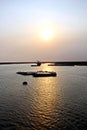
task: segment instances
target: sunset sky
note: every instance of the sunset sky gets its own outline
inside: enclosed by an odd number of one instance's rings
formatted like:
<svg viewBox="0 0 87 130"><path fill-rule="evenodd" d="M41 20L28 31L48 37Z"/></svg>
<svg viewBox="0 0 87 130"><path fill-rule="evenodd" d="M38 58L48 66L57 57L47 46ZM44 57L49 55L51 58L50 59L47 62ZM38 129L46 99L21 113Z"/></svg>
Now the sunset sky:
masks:
<svg viewBox="0 0 87 130"><path fill-rule="evenodd" d="M87 60L87 0L0 0L0 62L7 61L34 61L38 60L45 61L76 61L76 60L80 61Z"/></svg>

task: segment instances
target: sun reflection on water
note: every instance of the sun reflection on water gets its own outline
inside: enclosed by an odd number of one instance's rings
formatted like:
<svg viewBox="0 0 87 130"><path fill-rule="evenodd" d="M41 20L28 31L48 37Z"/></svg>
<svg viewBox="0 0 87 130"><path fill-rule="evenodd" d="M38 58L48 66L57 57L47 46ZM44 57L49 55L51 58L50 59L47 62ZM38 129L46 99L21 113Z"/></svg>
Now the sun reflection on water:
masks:
<svg viewBox="0 0 87 130"><path fill-rule="evenodd" d="M34 98L35 103L34 104L34 108L33 112L34 110L33 116L34 114L33 118L35 118L32 120L36 120L34 121L38 123L35 124L35 128L37 125L38 129L40 126L40 129L42 129L41 126L46 127L50 128L48 127L52 126L51 123L53 122L56 108L55 109L56 105L56 101L58 100L58 93L60 93L60 91L59 91L57 86L55 85L58 84L57 79L56 81L56 77L45 77L43 78L38 78L36 79L36 83L35 88L36 86L36 91L33 98ZM51 68L46 65L45 64L42 68L43 70L48 71L48 70L52 71Z"/></svg>
<svg viewBox="0 0 87 130"><path fill-rule="evenodd" d="M53 71L54 68L50 66L49 67L47 63L46 63L41 65L41 69L44 71Z"/></svg>

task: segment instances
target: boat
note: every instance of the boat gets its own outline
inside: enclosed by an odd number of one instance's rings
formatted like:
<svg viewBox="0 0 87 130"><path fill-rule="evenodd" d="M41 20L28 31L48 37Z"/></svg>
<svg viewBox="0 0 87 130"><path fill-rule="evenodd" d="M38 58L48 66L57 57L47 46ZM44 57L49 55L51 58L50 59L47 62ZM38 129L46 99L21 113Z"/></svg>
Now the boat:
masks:
<svg viewBox="0 0 87 130"><path fill-rule="evenodd" d="M28 84L27 81L25 81L21 84L26 85Z"/></svg>
<svg viewBox="0 0 87 130"><path fill-rule="evenodd" d="M32 75L36 72L17 72L17 74L24 75Z"/></svg>
<svg viewBox="0 0 87 130"><path fill-rule="evenodd" d="M41 62L39 61L38 60L36 64L32 64L31 67L36 67L41 66Z"/></svg>
<svg viewBox="0 0 87 130"><path fill-rule="evenodd" d="M33 64L32 64L31 67L37 67L36 63L35 65Z"/></svg>
<svg viewBox="0 0 87 130"><path fill-rule="evenodd" d="M53 77L57 76L57 73L52 71L38 71L34 72L17 72L17 74L20 74L25 76L26 75L32 75L34 77L48 77L55 76Z"/></svg>
<svg viewBox="0 0 87 130"><path fill-rule="evenodd" d="M39 61L37 61L37 66L41 66L41 62Z"/></svg>
<svg viewBox="0 0 87 130"><path fill-rule="evenodd" d="M32 75L34 76L32 77L46 77L55 76L53 77L57 76L56 72L44 71L38 71Z"/></svg>

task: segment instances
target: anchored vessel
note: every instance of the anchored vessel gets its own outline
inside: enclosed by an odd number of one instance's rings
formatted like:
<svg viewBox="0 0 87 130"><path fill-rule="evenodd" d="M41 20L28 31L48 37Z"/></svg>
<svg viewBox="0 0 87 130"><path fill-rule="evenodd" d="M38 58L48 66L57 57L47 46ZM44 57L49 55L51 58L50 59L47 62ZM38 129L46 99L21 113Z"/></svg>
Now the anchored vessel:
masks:
<svg viewBox="0 0 87 130"><path fill-rule="evenodd" d="M26 75L32 75L34 77L44 77L57 76L57 73L52 71L38 71L34 72L17 72L17 74Z"/></svg>
<svg viewBox="0 0 87 130"><path fill-rule="evenodd" d="M17 74L24 75L32 75L36 72L17 72Z"/></svg>
<svg viewBox="0 0 87 130"><path fill-rule="evenodd" d="M30 66L32 67L36 67L41 66L41 62L39 61L37 61L37 63Z"/></svg>
<svg viewBox="0 0 87 130"><path fill-rule="evenodd" d="M32 75L35 77L43 77L56 76L57 75L56 72L43 71L38 71Z"/></svg>

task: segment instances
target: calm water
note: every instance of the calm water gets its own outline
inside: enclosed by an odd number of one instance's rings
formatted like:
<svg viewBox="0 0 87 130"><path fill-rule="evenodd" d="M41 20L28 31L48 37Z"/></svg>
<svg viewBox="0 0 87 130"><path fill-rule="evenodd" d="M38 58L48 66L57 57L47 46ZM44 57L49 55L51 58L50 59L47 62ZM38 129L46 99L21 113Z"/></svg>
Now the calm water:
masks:
<svg viewBox="0 0 87 130"><path fill-rule="evenodd" d="M73 67L55 66L47 66L47 64L43 65L40 67L33 67L31 68L29 64L24 64L26 65L4 65L0 66L0 130L87 130L87 66L82 67L78 66ZM16 72L19 71L36 71L39 70L45 70L56 71L58 75L57 77L53 77L35 78L31 76L25 76L17 75ZM27 80L28 84L29 85L23 87L22 82Z"/></svg>

